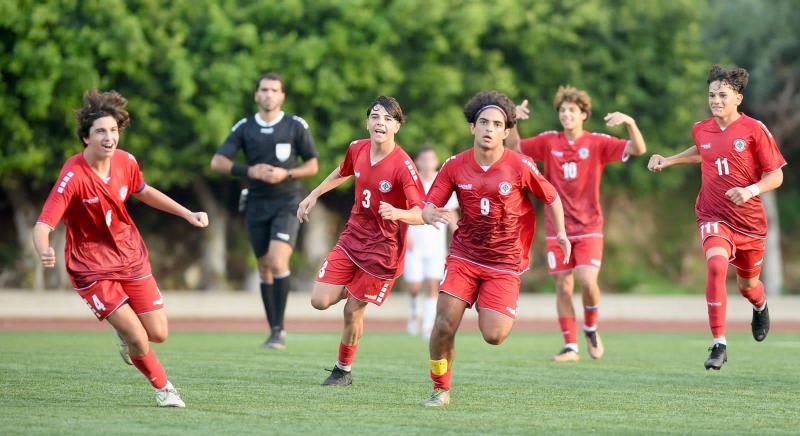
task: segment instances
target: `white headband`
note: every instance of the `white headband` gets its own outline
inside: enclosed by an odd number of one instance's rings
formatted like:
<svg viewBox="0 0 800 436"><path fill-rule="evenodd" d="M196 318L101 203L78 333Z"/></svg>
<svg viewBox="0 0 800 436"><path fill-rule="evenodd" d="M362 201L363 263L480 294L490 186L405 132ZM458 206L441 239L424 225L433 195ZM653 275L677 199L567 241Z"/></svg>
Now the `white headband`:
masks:
<svg viewBox="0 0 800 436"><path fill-rule="evenodd" d="M481 108L476 114L476 119L481 113L487 109L492 108L494 108L498 110L503 114L506 121L508 120L508 116L505 110L499 106L495 105L486 105Z"/></svg>

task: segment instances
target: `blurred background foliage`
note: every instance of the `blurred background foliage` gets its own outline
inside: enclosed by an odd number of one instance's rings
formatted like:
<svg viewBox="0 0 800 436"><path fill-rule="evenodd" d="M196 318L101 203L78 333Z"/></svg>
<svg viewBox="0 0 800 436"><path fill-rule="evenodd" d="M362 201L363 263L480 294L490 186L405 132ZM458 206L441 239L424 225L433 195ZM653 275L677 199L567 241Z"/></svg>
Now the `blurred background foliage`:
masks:
<svg viewBox="0 0 800 436"><path fill-rule="evenodd" d="M148 181L191 207L207 209L219 224L205 233L189 232L180 221L132 203L131 207L150 247L153 265L163 287L242 288L254 266L241 217L234 212L239 181L211 174L207 163L236 120L257 110L253 102L255 80L262 72L278 71L286 78L286 110L309 121L320 155L320 173L305 184L312 188L342 160L349 141L366 136L364 111L379 93L396 96L409 116L398 139L411 154L425 143L434 146L442 159L472 145L461 106L479 90L498 89L517 101L529 99L533 118L519 126L523 137L560 127L551 103L558 85L569 84L588 90L595 106L587 129L625 137L625 128L606 129L601 119L606 112L622 111L635 117L652 152L668 154L692 145L691 125L706 116L706 73L712 64L739 65L752 72L743 110L770 126L790 164L797 158L800 117L800 49L796 29L800 14L793 0L668 1L600 0L533 1L413 0L267 0L255 1L211 0L15 0L0 2L0 209L4 225L0 231L0 287L69 287L62 280L42 279L30 246L29 230L65 159L83 149L75 136L74 112L87 88L116 89L129 99L133 122L120 144L138 157ZM608 290L649 292L702 291L703 271L694 228L693 201L700 183L698 168L676 168L654 177L646 171L646 157L607 168L603 189L607 228L603 283ZM784 242L794 239L800 208L797 174L789 166L777 202ZM326 200L334 214L329 232L338 231L353 201L347 185ZM781 241L786 291L799 288L798 249ZM553 286L542 272L541 243L537 243L534 272L526 277L526 289L547 290ZM317 265L300 251L293 261L293 270L310 277ZM201 279L191 280L186 271L199 268Z"/></svg>

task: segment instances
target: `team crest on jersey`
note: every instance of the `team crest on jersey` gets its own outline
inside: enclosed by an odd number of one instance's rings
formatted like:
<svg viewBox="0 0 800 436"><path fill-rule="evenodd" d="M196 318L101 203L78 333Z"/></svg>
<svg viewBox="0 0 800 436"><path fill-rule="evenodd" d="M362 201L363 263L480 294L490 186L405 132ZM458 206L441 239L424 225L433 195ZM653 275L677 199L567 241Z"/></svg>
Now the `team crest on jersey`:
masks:
<svg viewBox="0 0 800 436"><path fill-rule="evenodd" d="M737 152L741 152L745 150L746 146L746 141L742 139L736 139L734 142L734 148Z"/></svg>
<svg viewBox="0 0 800 436"><path fill-rule="evenodd" d="M392 184L388 181L386 180L382 180L379 185L379 190L384 193L385 193L389 192L392 188Z"/></svg>
<svg viewBox="0 0 800 436"><path fill-rule="evenodd" d="M580 148L578 153L580 158L582 159L586 159L588 158L590 153L588 148L584 147Z"/></svg>
<svg viewBox="0 0 800 436"><path fill-rule="evenodd" d="M284 162L290 157L291 151L291 143L277 143L275 150L276 156L279 161Z"/></svg>
<svg viewBox="0 0 800 436"><path fill-rule="evenodd" d="M504 181L499 184L499 190L500 194L504 195L508 195L511 191L512 187L511 183Z"/></svg>
<svg viewBox="0 0 800 436"><path fill-rule="evenodd" d="M120 188L119 195L120 200L125 200L128 193L128 187L126 186L124 186Z"/></svg>

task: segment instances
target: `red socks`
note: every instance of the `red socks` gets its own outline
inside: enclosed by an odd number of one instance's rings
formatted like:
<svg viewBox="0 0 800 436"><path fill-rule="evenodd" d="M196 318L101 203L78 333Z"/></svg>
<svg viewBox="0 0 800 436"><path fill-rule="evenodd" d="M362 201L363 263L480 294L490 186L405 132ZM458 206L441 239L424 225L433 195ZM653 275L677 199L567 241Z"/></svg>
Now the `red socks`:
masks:
<svg viewBox="0 0 800 436"><path fill-rule="evenodd" d="M763 307L766 302L765 291L763 283L760 280L757 285L753 287L749 288L740 288L739 290L742 296L744 296L754 307L758 309Z"/></svg>
<svg viewBox="0 0 800 436"><path fill-rule="evenodd" d="M588 329L590 331L596 329L597 322L599 314L599 306L584 306L584 329Z"/></svg>
<svg viewBox="0 0 800 436"><path fill-rule="evenodd" d="M451 365L449 363L446 359L442 359L438 360L430 360L430 376L434 384L434 390L450 390L451 385L452 371Z"/></svg>
<svg viewBox="0 0 800 436"><path fill-rule="evenodd" d="M565 344L577 344L576 318L572 317L559 317L558 319L564 338Z"/></svg>
<svg viewBox="0 0 800 436"><path fill-rule="evenodd" d="M166 386L168 381L166 371L160 363L152 349L150 349L144 356L138 357L130 356L133 364L148 380L155 389L162 389Z"/></svg>
<svg viewBox="0 0 800 436"><path fill-rule="evenodd" d="M727 302L726 278L728 267L728 260L723 256L717 255L707 259L707 270L708 272L706 290L706 296L708 307L709 324L712 334L715 339L725 337L726 308Z"/></svg>
<svg viewBox="0 0 800 436"><path fill-rule="evenodd" d="M347 345L343 343L340 343L339 350L337 366L341 369L346 371L350 371L351 366L354 361L355 355L358 348L358 343L351 345Z"/></svg>

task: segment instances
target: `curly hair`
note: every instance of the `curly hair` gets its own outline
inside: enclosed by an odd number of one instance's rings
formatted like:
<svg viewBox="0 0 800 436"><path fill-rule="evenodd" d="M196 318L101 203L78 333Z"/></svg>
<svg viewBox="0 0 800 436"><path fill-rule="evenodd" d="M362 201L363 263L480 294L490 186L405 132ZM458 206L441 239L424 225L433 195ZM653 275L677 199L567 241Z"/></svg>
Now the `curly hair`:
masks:
<svg viewBox="0 0 800 436"><path fill-rule="evenodd" d="M749 78L749 74L747 70L743 68L732 68L728 69L724 68L719 65L714 65L709 72L707 82L708 85L715 81L719 81L730 86L734 90L740 95L747 85Z"/></svg>
<svg viewBox="0 0 800 436"><path fill-rule="evenodd" d="M506 118L505 127L507 129L511 128L516 124L515 105L511 99L502 93L495 91L484 91L478 93L469 100L464 107L463 113L467 121L471 124L475 124L480 113L488 106L498 106L504 113Z"/></svg>
<svg viewBox="0 0 800 436"><path fill-rule="evenodd" d="M392 117L402 125L405 121L405 116L399 102L394 98L390 96L378 96L375 101L371 103L366 112L368 118L375 105L381 105L387 112Z"/></svg>
<svg viewBox="0 0 800 436"><path fill-rule="evenodd" d="M554 99L554 110L559 111L561 106L564 102L568 102L576 104L582 112L587 113L587 121L591 116L591 110L592 106L591 99L587 92L567 84L566 86L559 86Z"/></svg>
<svg viewBox="0 0 800 436"><path fill-rule="evenodd" d="M85 138L89 137L91 128L95 120L108 116L114 117L120 130L122 130L130 126L130 116L126 109L128 102L122 95L115 91L99 92L96 88L84 93L83 98L83 107L77 111L76 116L78 124L76 133L81 141Z"/></svg>

